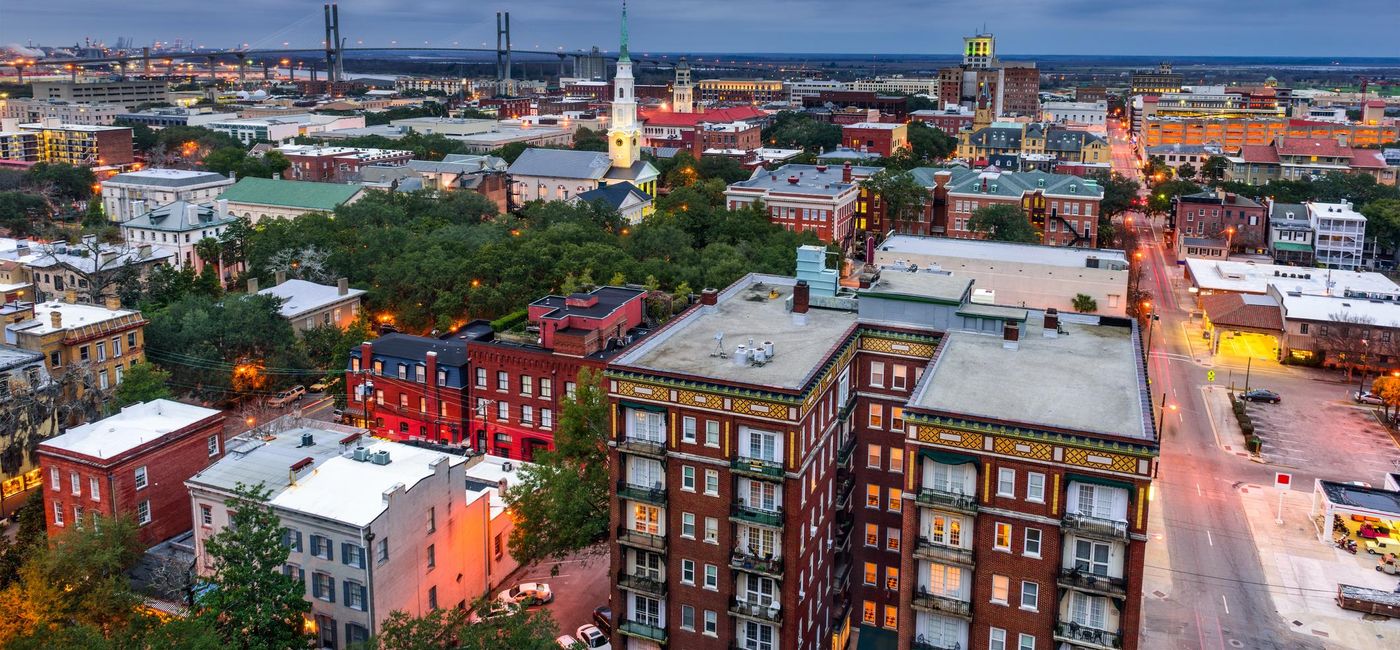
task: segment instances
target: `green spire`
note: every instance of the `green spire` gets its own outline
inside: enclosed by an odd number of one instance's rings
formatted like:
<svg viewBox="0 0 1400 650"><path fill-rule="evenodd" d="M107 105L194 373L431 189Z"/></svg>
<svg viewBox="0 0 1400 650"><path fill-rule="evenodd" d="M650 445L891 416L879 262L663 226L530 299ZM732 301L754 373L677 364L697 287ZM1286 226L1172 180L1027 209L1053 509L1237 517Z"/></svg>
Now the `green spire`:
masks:
<svg viewBox="0 0 1400 650"><path fill-rule="evenodd" d="M621 42L619 62L630 62L628 50L628 36L627 13L626 1L623 0L621 31Z"/></svg>

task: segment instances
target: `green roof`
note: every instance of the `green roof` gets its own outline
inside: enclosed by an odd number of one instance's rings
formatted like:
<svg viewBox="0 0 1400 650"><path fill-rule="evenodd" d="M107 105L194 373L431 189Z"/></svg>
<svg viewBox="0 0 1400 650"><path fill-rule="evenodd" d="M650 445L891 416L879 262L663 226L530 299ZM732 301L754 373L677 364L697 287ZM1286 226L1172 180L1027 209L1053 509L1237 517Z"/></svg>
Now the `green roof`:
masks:
<svg viewBox="0 0 1400 650"><path fill-rule="evenodd" d="M1304 252L1310 252L1314 249L1311 245L1302 243L1294 242L1279 241L1274 243L1273 246L1276 250Z"/></svg>
<svg viewBox="0 0 1400 650"><path fill-rule="evenodd" d="M258 178L247 177L240 180L222 193L219 198L225 199L232 203L242 203L300 208L323 211L329 211L348 201L364 188L358 185Z"/></svg>

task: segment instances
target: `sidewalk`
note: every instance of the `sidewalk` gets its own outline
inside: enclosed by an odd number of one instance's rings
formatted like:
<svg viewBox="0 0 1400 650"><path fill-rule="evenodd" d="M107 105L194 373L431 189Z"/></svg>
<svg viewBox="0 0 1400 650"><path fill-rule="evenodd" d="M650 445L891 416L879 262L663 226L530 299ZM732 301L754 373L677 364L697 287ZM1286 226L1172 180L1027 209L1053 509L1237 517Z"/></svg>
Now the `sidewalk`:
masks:
<svg viewBox="0 0 1400 650"><path fill-rule="evenodd" d="M1390 591L1395 589L1398 578L1374 571L1376 557L1363 553L1352 555L1320 541L1310 516L1311 492L1289 491L1285 494L1282 526L1276 523L1278 491L1249 485L1240 495L1274 606L1287 627L1295 632L1316 637L1332 648L1370 648L1392 645L1382 639L1395 638L1397 626L1387 618L1373 618L1337 607L1334 598L1338 582Z"/></svg>

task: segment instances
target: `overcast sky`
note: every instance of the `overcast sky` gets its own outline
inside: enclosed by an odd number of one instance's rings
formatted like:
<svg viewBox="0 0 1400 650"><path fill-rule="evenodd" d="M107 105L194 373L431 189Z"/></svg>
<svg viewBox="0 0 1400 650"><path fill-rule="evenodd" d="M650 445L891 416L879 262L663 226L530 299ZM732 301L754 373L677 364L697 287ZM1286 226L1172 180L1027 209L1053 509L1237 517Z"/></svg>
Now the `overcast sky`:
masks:
<svg viewBox="0 0 1400 650"><path fill-rule="evenodd" d="M961 36L977 31L983 23L998 37L998 51L1004 54L1271 55L1400 57L1400 0L923 0L633 0L630 5L633 51L716 52L957 53ZM140 45L183 38L212 48L246 43L253 47L319 46L322 39L321 0L138 0L118 3L89 0L0 0L0 43L72 44L88 37L111 44L124 35ZM485 2L466 0L345 0L341 5L342 34L352 44L387 45L479 46L494 42L494 11L511 11L514 46L519 49L573 50L597 45L608 50L617 48L619 2L608 0L526 0Z"/></svg>

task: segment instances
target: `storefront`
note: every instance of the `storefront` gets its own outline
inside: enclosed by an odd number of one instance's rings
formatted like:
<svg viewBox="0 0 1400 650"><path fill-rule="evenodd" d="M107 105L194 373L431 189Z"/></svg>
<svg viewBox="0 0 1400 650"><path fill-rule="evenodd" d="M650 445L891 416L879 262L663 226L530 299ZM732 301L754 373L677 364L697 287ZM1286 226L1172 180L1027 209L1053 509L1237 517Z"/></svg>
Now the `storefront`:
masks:
<svg viewBox="0 0 1400 650"><path fill-rule="evenodd" d="M1344 537L1355 541L1359 550L1378 555L1393 553L1400 554L1400 492L1355 484L1316 480L1311 515L1319 540L1329 545Z"/></svg>
<svg viewBox="0 0 1400 650"><path fill-rule="evenodd" d="M1233 293L1218 293L1200 297L1205 336L1209 342L1212 355L1272 361L1279 361L1281 352L1280 337L1284 331L1284 321L1279 304L1272 296L1264 295Z"/></svg>

